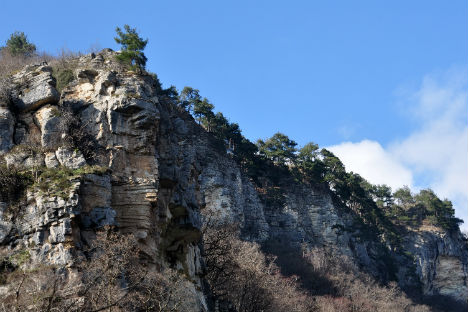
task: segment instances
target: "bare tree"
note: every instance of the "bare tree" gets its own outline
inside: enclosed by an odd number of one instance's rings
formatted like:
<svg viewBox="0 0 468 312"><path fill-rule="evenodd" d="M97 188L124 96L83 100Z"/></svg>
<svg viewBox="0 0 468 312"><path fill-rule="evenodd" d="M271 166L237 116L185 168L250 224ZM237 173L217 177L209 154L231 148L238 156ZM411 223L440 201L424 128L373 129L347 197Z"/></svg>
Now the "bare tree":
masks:
<svg viewBox="0 0 468 312"><path fill-rule="evenodd" d="M60 119L58 127L59 132L62 133L63 144L71 148L78 148L86 159L91 161L96 159L99 147L94 136L88 131L88 123L83 123L77 115L72 109L70 105L62 104L59 108Z"/></svg>
<svg viewBox="0 0 468 312"><path fill-rule="evenodd" d="M304 257L312 266L315 271L324 275L333 285L335 292L329 295L315 297L319 311L330 312L356 312L375 311L379 312L416 311L425 312L431 311L427 306L414 304L400 289L396 283L392 282L385 286L379 284L375 279L368 275L359 271L352 261L345 256L340 254L332 249L323 247L324 248L313 248L304 252Z"/></svg>
<svg viewBox="0 0 468 312"><path fill-rule="evenodd" d="M133 311L156 311L160 312L179 311L191 311L196 307L195 296L190 281L176 271L169 269L159 270L141 261L137 241L130 235L124 235L108 230L99 233L91 248L87 251L88 259L84 259L74 268L39 267L31 271L26 271L10 278L9 283L14 290L4 299L0 308L4 311L18 312L22 311L53 312L57 311L64 312Z"/></svg>
<svg viewBox="0 0 468 312"><path fill-rule="evenodd" d="M260 246L255 243L243 241L239 238L238 225L220 220L213 211L206 214L203 232L204 253L206 264L206 278L211 288L213 300L220 311L234 311L243 312L266 311L278 312L285 311L314 311L312 298L306 296L304 292L299 290L295 277L287 278L281 275L278 268L274 262L274 257L267 256L260 250Z"/></svg>

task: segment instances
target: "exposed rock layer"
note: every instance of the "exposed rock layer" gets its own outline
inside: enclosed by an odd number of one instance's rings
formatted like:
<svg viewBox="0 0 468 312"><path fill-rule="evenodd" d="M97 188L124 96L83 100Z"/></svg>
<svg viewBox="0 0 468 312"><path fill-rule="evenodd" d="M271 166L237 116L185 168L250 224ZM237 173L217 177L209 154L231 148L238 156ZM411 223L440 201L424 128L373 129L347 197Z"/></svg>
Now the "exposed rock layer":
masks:
<svg viewBox="0 0 468 312"><path fill-rule="evenodd" d="M28 67L13 77L12 106L0 108L0 151L10 166L59 168L63 166L75 171L90 165L98 165L110 170L102 172L89 171L58 191L52 186L50 190L29 189L20 219L8 216L6 204L0 205L0 243L3 248L29 248L34 262L72 266L80 251L80 246L92 240L94 228L106 225L117 225L122 231L134 233L145 252L156 263L183 269L193 282L194 291L198 293L198 307L206 309L205 299L201 291L203 267L199 245L202 209L210 209L240 224L244 239L259 241L280 240L288 244L305 244L309 246L328 246L355 259L358 264L382 280L391 278L382 272L386 267L381 248L391 255L393 250L380 242L362 239L352 228L354 216L335 205L328 190L296 184L284 188L284 202L280 204L267 203L259 191L229 155L213 148L210 135L194 122L189 114L158 98L153 77L138 75L119 70L113 65L113 52L106 50L98 54L80 57L75 72L76 81L66 88L59 99L49 67ZM416 280L408 277L411 271L398 256L393 256L401 267L397 273L401 287L411 287L420 282L426 294L440 293L466 302L467 249L459 233L449 234L438 229L409 230L404 240L405 248L414 258ZM70 108L94 143L92 158L86 159L81 151L64 146L59 106Z"/></svg>

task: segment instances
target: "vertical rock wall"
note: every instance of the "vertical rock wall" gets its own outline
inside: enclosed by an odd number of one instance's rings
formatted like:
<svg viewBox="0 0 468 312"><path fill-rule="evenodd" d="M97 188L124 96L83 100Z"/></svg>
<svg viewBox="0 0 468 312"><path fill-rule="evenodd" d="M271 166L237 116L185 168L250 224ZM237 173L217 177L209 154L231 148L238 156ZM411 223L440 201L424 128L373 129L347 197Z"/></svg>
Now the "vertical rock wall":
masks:
<svg viewBox="0 0 468 312"><path fill-rule="evenodd" d="M294 183L282 189L284 201L279 204L268 203L257 187L240 169L230 155L213 147L211 136L195 123L189 114L156 96L157 85L152 77L133 74L119 69L113 62L114 53L105 49L96 55L87 55L77 60L74 75L76 80L63 91L59 99L51 69L43 66L28 67L13 77L12 104L0 104L0 153L9 165L30 167L67 168L80 173L64 187L53 187L49 190L30 189L23 204L23 217L15 219L8 215L5 202L0 205L0 248L30 248L33 261L72 266L80 251L80 245L91 242L95 229L104 225L115 225L125 232L134 233L144 251L154 264L179 268L193 283L193 291L198 294L198 309L207 309L202 289L203 261L200 250L201 212L209 210L238 223L243 237L253 241L280 240L287 244L330 247L355 259L366 270L377 276L383 265L377 260L382 243L362 240L351 229L354 216L336 206L327 190ZM427 293L440 293L462 300L467 300L466 281L467 264L466 246L458 235L449 235L436 229L411 231L405 238L405 248L414 255L417 275ZM62 107L68 108L83 127L74 131L84 131L91 139L92 153L82 153L64 145ZM107 169L97 172L87 168L92 165Z"/></svg>

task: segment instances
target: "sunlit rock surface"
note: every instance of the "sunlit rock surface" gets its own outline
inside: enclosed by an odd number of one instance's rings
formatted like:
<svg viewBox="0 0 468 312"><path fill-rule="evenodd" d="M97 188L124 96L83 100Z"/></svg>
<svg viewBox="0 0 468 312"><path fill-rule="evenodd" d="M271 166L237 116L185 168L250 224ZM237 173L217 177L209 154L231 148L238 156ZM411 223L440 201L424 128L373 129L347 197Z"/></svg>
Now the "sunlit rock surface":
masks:
<svg viewBox="0 0 468 312"><path fill-rule="evenodd" d="M263 190L246 176L229 154L213 148L210 135L199 126L188 113L158 98L154 78L124 71L115 65L114 51L104 50L100 53L83 56L77 60L74 72L75 80L63 90L59 98L49 66L28 67L13 76L12 104L8 107L0 107L0 152L9 166L23 166L29 168L45 166L51 170L70 170L77 177L66 183L28 190L27 198L21 203L23 214L21 218L12 218L5 203L0 203L0 248L9 249L29 248L34 263L72 266L79 255L81 246L92 241L95 229L107 225L117 226L122 232L134 234L145 253L155 264L177 268L189 278L198 299L193 311L207 310L203 288L203 262L200 242L203 211L210 211L239 224L243 239L261 242L273 240L284 244L311 247L326 246L354 259L361 268L383 281L389 280L385 258L389 255L396 260L398 282L403 287L414 287L420 283L425 294L443 294L461 301L467 301L467 250L460 233L447 233L437 228L411 229L403 239L405 250L412 254L413 273L384 241L363 240L361 233L353 229L353 215L337 206L328 190L295 183L282 187L282 201L274 203L266 201ZM73 131L83 131L91 137L87 152L66 145L64 116L59 108L67 108L83 127Z"/></svg>

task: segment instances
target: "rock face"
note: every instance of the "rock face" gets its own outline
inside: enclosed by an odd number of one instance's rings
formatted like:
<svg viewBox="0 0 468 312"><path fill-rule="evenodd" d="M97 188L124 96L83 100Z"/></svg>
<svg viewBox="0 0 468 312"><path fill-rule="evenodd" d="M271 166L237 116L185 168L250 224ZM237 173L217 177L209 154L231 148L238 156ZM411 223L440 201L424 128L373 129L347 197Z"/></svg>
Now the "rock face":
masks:
<svg viewBox="0 0 468 312"><path fill-rule="evenodd" d="M29 66L22 71L16 74L12 78L15 88L12 93L12 100L17 110L22 111L29 111L38 109L41 106L47 104L56 104L59 99L59 94L55 88L55 81L52 75L52 68L47 66Z"/></svg>
<svg viewBox="0 0 468 312"><path fill-rule="evenodd" d="M463 270L463 264L458 257L448 256L441 256L437 262L437 266L436 275L433 284L434 288L434 292L450 296L461 298L465 298L468 289L465 282L466 278L466 274Z"/></svg>
<svg viewBox="0 0 468 312"><path fill-rule="evenodd" d="M0 155L10 150L13 145L13 137L14 123L14 118L10 111L6 108L0 107Z"/></svg>
<svg viewBox="0 0 468 312"><path fill-rule="evenodd" d="M57 108L51 105L46 106L41 108L35 113L35 119L39 125L41 133L41 145L45 148L54 148L59 144L61 135L59 122L60 120L59 115L58 117L59 112Z"/></svg>
<svg viewBox="0 0 468 312"><path fill-rule="evenodd" d="M467 249L463 247L465 243L460 233L448 233L432 226L424 226L419 229L410 233L406 238L405 249L414 255L417 275L419 276L423 286L424 293L429 295L438 294L449 296L458 299L459 301L466 302L468 295L468 290L466 282L467 278L467 262L468 254Z"/></svg>
<svg viewBox="0 0 468 312"><path fill-rule="evenodd" d="M185 272L192 282L198 301L194 310L207 310L203 289L203 262L200 249L201 211L209 209L240 224L243 238L255 241L280 240L289 244L331 247L355 259L359 265L383 280L389 279L381 271L386 269L384 256L393 255L391 248L381 243L363 239L356 231L351 231L354 216L336 206L329 191L300 184L284 187L281 202L268 202L261 190L245 175L230 155L213 147L211 135L196 124L190 114L157 97L157 84L152 77L128 73L113 66L113 52L104 49L101 53L81 57L76 61L75 82L63 90L60 99L49 67L26 68L13 77L14 86L10 108L0 107L0 154L5 154L6 164L31 168L45 166L52 170L69 170L82 173L66 184L28 190L21 218L13 218L6 213L6 203L0 203L0 248L29 248L33 262L71 266L80 253L80 246L91 240L95 229L105 225L116 225L121 231L134 233L147 256L155 263L175 267ZM463 301L467 301L467 251L459 233L449 234L439 229L421 229L405 235L405 247L414 257L416 280L427 294L439 293ZM81 125L76 131L85 132L93 145L74 149L66 144L61 108L68 108ZM415 281L405 277L406 267L397 272L401 286L413 287ZM86 169L92 165L108 169L97 172ZM408 264L402 261L396 265Z"/></svg>

